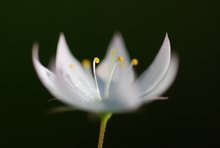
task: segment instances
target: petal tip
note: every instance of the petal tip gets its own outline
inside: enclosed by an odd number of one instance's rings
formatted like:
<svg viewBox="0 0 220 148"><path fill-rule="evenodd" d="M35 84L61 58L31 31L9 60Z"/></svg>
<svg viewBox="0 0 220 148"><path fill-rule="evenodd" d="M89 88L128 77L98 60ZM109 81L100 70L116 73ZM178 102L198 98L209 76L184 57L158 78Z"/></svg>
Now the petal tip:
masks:
<svg viewBox="0 0 220 148"><path fill-rule="evenodd" d="M36 71L37 70L38 70L40 62L39 59L39 44L35 42L32 47L32 59L33 65Z"/></svg>
<svg viewBox="0 0 220 148"><path fill-rule="evenodd" d="M113 36L113 40L122 40L122 35L120 31L115 31Z"/></svg>
<svg viewBox="0 0 220 148"><path fill-rule="evenodd" d="M65 36L63 32L60 32L58 44L59 43L65 42Z"/></svg>
<svg viewBox="0 0 220 148"><path fill-rule="evenodd" d="M39 51L39 45L36 41L34 44L33 42L32 51L32 58L34 59L38 59L39 57L39 53L38 55Z"/></svg>
<svg viewBox="0 0 220 148"><path fill-rule="evenodd" d="M61 31L59 38L57 48L57 55L61 54L66 51L67 52L69 52L65 50L68 50L68 46L64 35Z"/></svg>
<svg viewBox="0 0 220 148"><path fill-rule="evenodd" d="M171 52L171 46L170 41L168 35L168 33L166 33L165 37L161 46L161 50L160 48L161 52L167 53L169 56L170 58Z"/></svg>
<svg viewBox="0 0 220 148"><path fill-rule="evenodd" d="M170 46L170 41L168 33L167 32L165 36L164 43L169 46Z"/></svg>
<svg viewBox="0 0 220 148"><path fill-rule="evenodd" d="M117 31L114 32L114 36L121 36L121 32L117 30Z"/></svg>

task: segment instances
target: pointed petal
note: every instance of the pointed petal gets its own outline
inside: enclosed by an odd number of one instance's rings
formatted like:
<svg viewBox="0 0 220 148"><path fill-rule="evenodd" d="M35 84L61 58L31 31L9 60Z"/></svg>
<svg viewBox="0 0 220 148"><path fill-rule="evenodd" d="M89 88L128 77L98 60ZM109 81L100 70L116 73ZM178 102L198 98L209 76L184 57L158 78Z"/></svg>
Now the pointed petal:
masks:
<svg viewBox="0 0 220 148"><path fill-rule="evenodd" d="M140 96L141 96L148 93L153 89L156 87L156 86L164 76L166 73L168 69L170 62L170 53L171 55L170 42L168 36L167 34L162 45L159 52L158 53L152 64L150 66L140 77L136 82L136 85L140 87L141 92Z"/></svg>
<svg viewBox="0 0 220 148"><path fill-rule="evenodd" d="M98 66L97 69L97 73L102 79L106 80L111 72L112 71L114 62L116 61L118 56L122 56L124 60L123 61L123 66L125 70L130 64L130 59L126 48L122 37L120 33L116 32L113 37L109 45L106 56L105 57ZM119 70L117 70L113 79L113 80L119 78L116 76L119 76L121 71ZM132 72L131 75L131 77L134 77L134 72Z"/></svg>
<svg viewBox="0 0 220 148"><path fill-rule="evenodd" d="M33 64L38 76L39 76L40 79L43 84L50 92L56 96L59 96L63 94L57 89L57 85L56 87L54 80L55 82L55 74L45 67L39 62L38 50L38 46L39 45L35 44L33 46L32 52L32 56Z"/></svg>
<svg viewBox="0 0 220 148"><path fill-rule="evenodd" d="M128 63L130 62L130 60L125 44L121 34L118 32L116 32L113 37L110 43L108 48L108 52L107 55L111 55L113 53L111 52L115 52L112 50L115 50L117 56L115 57L120 56L122 56L123 57L125 62Z"/></svg>
<svg viewBox="0 0 220 148"><path fill-rule="evenodd" d="M158 98L158 96L162 95L171 85L174 81L176 77L178 69L179 62L179 58L178 58L177 54L172 54L170 63L169 68L166 74L156 87L148 94L144 97L143 101L157 100Z"/></svg>
<svg viewBox="0 0 220 148"><path fill-rule="evenodd" d="M66 98L65 93L62 92L59 88L56 81L57 81L56 75L48 69L41 64L39 60L38 51L38 46L39 45L35 44L33 46L32 56L34 67L40 79L44 86L48 89L51 94L58 98Z"/></svg>
<svg viewBox="0 0 220 148"><path fill-rule="evenodd" d="M49 91L52 95L62 102L68 105L73 106L78 109L83 110L93 111L95 112L99 110L100 110L101 105L96 102L88 101L86 101L86 99L79 95L78 95L67 86L67 83L66 83L62 81L52 72L46 68L39 62L38 49L38 45L36 44L33 45L32 56L33 64L38 76L43 84Z"/></svg>
<svg viewBox="0 0 220 148"><path fill-rule="evenodd" d="M96 94L94 81L89 76L78 61L71 53L66 42L65 38L63 34L61 34L59 39L58 44L56 58L56 70L57 74L60 74L65 80L70 82L72 85L73 86L78 88L79 90L80 91L85 94L89 97L92 98L96 97L97 94Z"/></svg>

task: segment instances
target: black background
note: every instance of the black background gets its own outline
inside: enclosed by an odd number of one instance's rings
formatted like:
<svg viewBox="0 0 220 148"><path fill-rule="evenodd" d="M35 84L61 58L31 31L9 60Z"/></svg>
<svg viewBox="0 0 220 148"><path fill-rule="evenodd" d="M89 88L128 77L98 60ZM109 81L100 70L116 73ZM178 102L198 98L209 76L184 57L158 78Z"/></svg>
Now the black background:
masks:
<svg viewBox="0 0 220 148"><path fill-rule="evenodd" d="M139 74L147 67L157 52L162 42L166 32L168 32L172 45L172 49L180 55L180 67L177 79L174 84L164 96L170 96L168 101L159 101L143 106L139 111L129 114L114 115L109 123L105 143L105 148L121 147L144 148L197 147L201 146L212 147L218 143L220 130L220 119L219 113L220 109L219 82L219 32L219 15L220 1L180 1L168 0L164 1L154 0L138 0L134 1L128 0L113 1L95 0L85 0L77 1L65 0L61 1L53 0L31 0L20 0L18 1L0 1L0 45L1 56L0 60L1 72L0 131L0 147L40 148L89 147L96 147L98 133L99 121L89 118L87 113L78 111L60 114L49 115L45 113L54 106L61 104L57 102L48 102L52 97L39 81L32 66L31 55L31 48L34 41L38 41L40 45L40 54L43 65L47 65L50 57L55 55L57 42L60 32L64 32L68 43L73 53L79 60L85 58L103 57L107 46L113 34L117 30L122 33L131 56L139 59L140 63L136 69Z"/></svg>

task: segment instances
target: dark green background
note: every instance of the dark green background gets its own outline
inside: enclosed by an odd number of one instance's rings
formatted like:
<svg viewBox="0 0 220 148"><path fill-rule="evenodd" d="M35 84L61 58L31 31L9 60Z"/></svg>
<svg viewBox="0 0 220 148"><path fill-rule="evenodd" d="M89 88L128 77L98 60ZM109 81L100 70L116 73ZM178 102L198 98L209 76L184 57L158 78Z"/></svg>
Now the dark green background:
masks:
<svg viewBox="0 0 220 148"><path fill-rule="evenodd" d="M166 32L168 32L172 45L172 49L180 55L180 67L178 76L174 84L165 95L170 97L169 101L158 101L142 107L139 111L130 114L114 115L109 124L105 142L105 148L123 147L128 148L144 148L197 147L201 146L214 147L219 139L220 126L219 68L220 56L219 41L219 14L220 2L216 1L202 1L148 0L124 1L84 0L79 1L69 0L44 0L20 0L18 1L0 1L0 47L1 55L0 62L1 70L0 75L1 79L0 124L0 147L5 148L17 147L22 148L66 148L70 147L77 148L83 147L88 148L96 147L99 123L95 120L91 120L85 112L71 112L62 114L46 115L46 111L54 106L61 105L57 102L46 102L52 97L39 81L32 66L31 57L31 48L34 41L38 41L40 45L40 54L42 62L46 65L51 57L55 54L58 37L60 32L64 32L68 43L72 51L80 59L85 58L103 57L107 46L115 30L121 31L124 37L131 56L139 58L140 63L137 69L139 74L147 67L157 52L162 42Z"/></svg>

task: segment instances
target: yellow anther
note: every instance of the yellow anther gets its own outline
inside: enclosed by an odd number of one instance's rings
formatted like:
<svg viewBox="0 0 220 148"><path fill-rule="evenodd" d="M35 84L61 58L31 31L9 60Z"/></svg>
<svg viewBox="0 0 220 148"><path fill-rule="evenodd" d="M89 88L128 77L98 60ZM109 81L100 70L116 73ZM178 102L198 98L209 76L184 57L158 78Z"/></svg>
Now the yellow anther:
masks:
<svg viewBox="0 0 220 148"><path fill-rule="evenodd" d="M131 60L131 64L134 66L138 65L138 59L135 58Z"/></svg>
<svg viewBox="0 0 220 148"><path fill-rule="evenodd" d="M86 68L90 68L91 64L91 62L87 59L83 59L82 62L83 67Z"/></svg>
<svg viewBox="0 0 220 148"><path fill-rule="evenodd" d="M101 60L97 57L95 57L94 60L97 65L100 61Z"/></svg>
<svg viewBox="0 0 220 148"><path fill-rule="evenodd" d="M69 64L69 68L72 68L70 69L74 68L74 64Z"/></svg>
<svg viewBox="0 0 220 148"><path fill-rule="evenodd" d="M118 56L117 60L120 62L121 62L125 59L121 56Z"/></svg>

